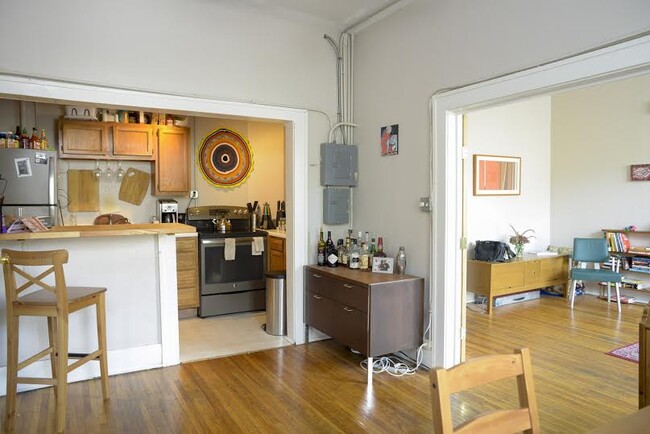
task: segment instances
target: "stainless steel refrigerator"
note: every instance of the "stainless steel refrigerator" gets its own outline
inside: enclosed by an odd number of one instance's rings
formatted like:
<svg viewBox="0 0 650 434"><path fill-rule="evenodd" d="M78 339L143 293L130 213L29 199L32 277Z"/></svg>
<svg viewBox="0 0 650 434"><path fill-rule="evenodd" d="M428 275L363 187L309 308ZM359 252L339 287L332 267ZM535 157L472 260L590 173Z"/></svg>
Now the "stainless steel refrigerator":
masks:
<svg viewBox="0 0 650 434"><path fill-rule="evenodd" d="M57 198L57 164L55 151L20 149L13 149L1 148L0 153L0 196L4 196L2 207L2 214L18 217L37 216L49 227L57 224L58 203Z"/></svg>

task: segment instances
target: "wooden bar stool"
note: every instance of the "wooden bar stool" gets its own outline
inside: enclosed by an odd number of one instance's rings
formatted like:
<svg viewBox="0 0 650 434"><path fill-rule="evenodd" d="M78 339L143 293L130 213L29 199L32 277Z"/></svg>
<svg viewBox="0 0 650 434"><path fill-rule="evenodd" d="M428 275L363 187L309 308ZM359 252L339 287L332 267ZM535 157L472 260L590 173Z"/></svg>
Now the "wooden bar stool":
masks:
<svg viewBox="0 0 650 434"><path fill-rule="evenodd" d="M6 296L7 328L7 384L5 428L7 432L13 432L14 427L17 392L17 383L53 385L56 401L56 433L64 432L65 424L67 393L67 373L92 360L98 360L100 365L103 398L108 400L108 375L106 341L105 304L105 288L75 287L66 286L63 268L63 264L68 262L68 252L64 250L25 252L2 249L2 258ZM91 305L96 305L98 342L99 350L89 354L68 353L68 318L69 314ZM22 362L18 363L19 333L19 316L47 316L49 339L49 347ZM51 362L52 378L18 377L18 371L49 355ZM50 267L37 275L30 275L18 266ZM34 285L43 288L29 294L20 296L21 292ZM54 273L54 287L46 283L42 279ZM17 278L27 281L17 287ZM68 366L68 358L79 359Z"/></svg>

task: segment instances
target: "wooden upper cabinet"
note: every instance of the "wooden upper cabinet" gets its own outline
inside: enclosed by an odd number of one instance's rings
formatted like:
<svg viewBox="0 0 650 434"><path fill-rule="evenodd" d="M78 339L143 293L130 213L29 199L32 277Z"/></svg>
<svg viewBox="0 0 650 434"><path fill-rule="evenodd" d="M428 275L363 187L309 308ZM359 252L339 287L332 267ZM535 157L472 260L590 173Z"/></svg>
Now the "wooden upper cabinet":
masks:
<svg viewBox="0 0 650 434"><path fill-rule="evenodd" d="M108 138L108 131L105 124L96 122L74 122L64 121L60 123L60 144L59 153L61 157L69 156L85 158L90 158L103 157L107 156L109 151Z"/></svg>
<svg viewBox="0 0 650 434"><path fill-rule="evenodd" d="M164 126L157 127L157 146L155 163L153 190L153 195L184 195L188 193L190 189L190 158L189 135L187 128Z"/></svg>
<svg viewBox="0 0 650 434"><path fill-rule="evenodd" d="M151 125L133 124L119 124L113 126L113 148L112 152L114 156L145 157L152 157L154 145L153 140L153 128Z"/></svg>

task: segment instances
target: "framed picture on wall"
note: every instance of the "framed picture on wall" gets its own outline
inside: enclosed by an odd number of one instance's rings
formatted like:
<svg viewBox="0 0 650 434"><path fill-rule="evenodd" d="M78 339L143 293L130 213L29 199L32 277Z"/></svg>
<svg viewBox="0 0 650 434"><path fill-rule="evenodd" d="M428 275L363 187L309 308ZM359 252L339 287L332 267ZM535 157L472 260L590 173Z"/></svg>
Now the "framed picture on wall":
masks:
<svg viewBox="0 0 650 434"><path fill-rule="evenodd" d="M650 181L650 164L638 164L636 165L631 165L631 181Z"/></svg>
<svg viewBox="0 0 650 434"><path fill-rule="evenodd" d="M381 156L387 156L398 155L399 149L399 124L394 124L396 125L392 125L381 127L380 135L381 135L380 143L381 149Z"/></svg>
<svg viewBox="0 0 650 434"><path fill-rule="evenodd" d="M519 195L521 191L521 157L486 155L474 155L473 190L475 196L488 195Z"/></svg>

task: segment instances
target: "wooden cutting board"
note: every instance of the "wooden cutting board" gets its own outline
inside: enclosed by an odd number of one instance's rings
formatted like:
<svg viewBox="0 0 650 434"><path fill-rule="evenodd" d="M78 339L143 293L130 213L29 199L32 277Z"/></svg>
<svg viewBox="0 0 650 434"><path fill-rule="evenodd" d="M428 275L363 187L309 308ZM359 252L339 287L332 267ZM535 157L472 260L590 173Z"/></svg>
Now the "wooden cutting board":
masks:
<svg viewBox="0 0 650 434"><path fill-rule="evenodd" d="M150 174L130 167L126 172L124 176L121 184L118 199L136 205L141 204L150 186Z"/></svg>
<svg viewBox="0 0 650 434"><path fill-rule="evenodd" d="M99 211L99 181L92 170L67 170L67 181L69 204L68 208L70 212L84 212Z"/></svg>

